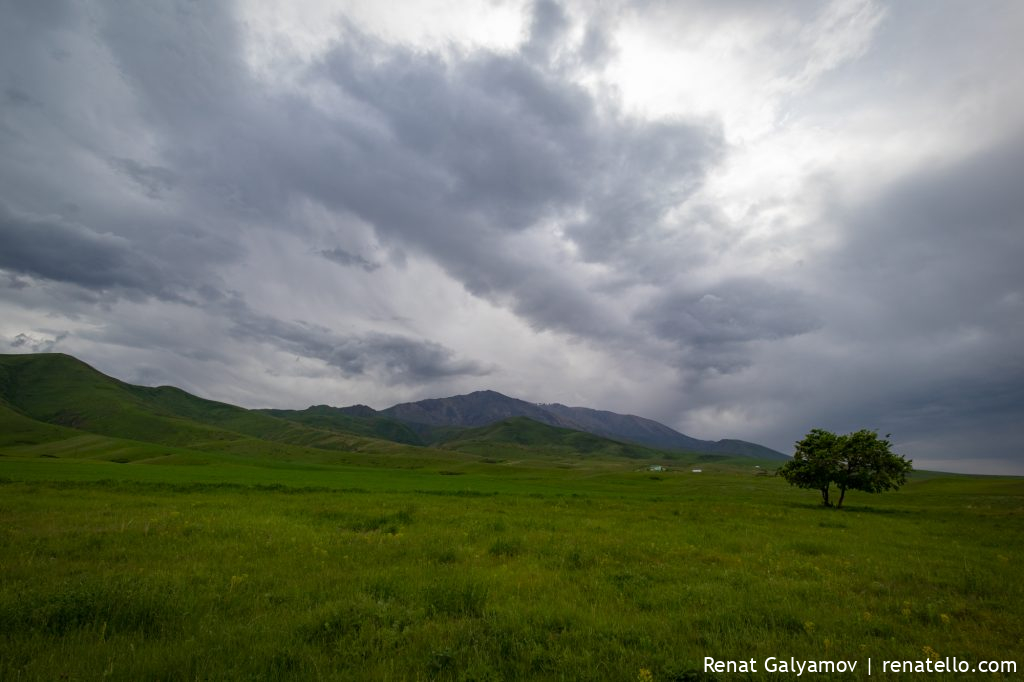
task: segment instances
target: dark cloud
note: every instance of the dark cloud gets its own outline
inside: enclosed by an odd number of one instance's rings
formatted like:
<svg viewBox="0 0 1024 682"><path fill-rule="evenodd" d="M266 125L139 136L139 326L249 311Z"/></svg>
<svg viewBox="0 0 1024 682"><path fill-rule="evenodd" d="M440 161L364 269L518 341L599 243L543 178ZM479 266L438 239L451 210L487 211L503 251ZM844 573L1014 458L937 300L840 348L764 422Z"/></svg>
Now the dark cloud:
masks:
<svg viewBox="0 0 1024 682"><path fill-rule="evenodd" d="M535 0L532 9L532 18L529 31L529 39L523 47L522 52L527 58L544 63L549 62L553 56L552 52L563 43L562 38L570 26L565 11L560 4L551 0Z"/></svg>
<svg viewBox="0 0 1024 682"><path fill-rule="evenodd" d="M227 130L233 123L238 104L246 99L245 89L249 82L244 64L238 25L228 5L217 3L171 2L154 6L144 0L130 0L113 7L103 7L99 26L103 42L119 65L127 83L137 95L137 102L151 121L178 129L186 127L194 131L209 129Z"/></svg>
<svg viewBox="0 0 1024 682"><path fill-rule="evenodd" d="M579 56L584 64L594 66L602 66L610 59L614 52L614 46L608 30L603 24L597 21L591 21L587 26L583 41L580 47Z"/></svg>
<svg viewBox="0 0 1024 682"><path fill-rule="evenodd" d="M479 52L453 63L377 42L350 30L345 41L324 59L323 75L385 128L318 124L332 145L303 158L303 165L336 169L332 174L308 171L302 176L325 178L296 187L329 205L353 212L373 226L383 240L419 246L476 294L510 307L538 328L566 331L586 337L609 338L621 333L591 293L558 268L538 260L513 242L516 234L580 211L590 216L569 231L588 261L615 262L624 244L641 242L667 210L690 194L722 146L719 131L702 123L677 122L642 123L623 114L557 72L539 70L524 56ZM373 175L357 170L373 167Z"/></svg>
<svg viewBox="0 0 1024 682"><path fill-rule="evenodd" d="M339 247L331 249L326 249L316 252L321 256L333 262L343 266L357 266L368 272L372 272L380 268L380 264L375 262L370 261L360 255L351 253Z"/></svg>
<svg viewBox="0 0 1024 682"><path fill-rule="evenodd" d="M39 103L27 93L17 87L9 87L4 90L4 96L7 103L17 106L38 106Z"/></svg>
<svg viewBox="0 0 1024 682"><path fill-rule="evenodd" d="M475 362L458 359L452 350L434 342L392 334L373 332L351 335L339 334L326 327L302 321L286 321L252 312L242 301L232 301L225 306L233 321L232 335L246 342L262 342L302 357L315 358L339 370L346 377L372 376L394 383L417 384L458 375L483 376L493 371Z"/></svg>
<svg viewBox="0 0 1024 682"><path fill-rule="evenodd" d="M969 439L990 448L985 454L1007 456L1020 452L1011 423L1024 423L1024 367L1019 350L1024 340L1024 241L1021 237L1024 220L1024 201L1016 180L1024 166L1024 138L1017 135L954 163L946 163L892 185L871 203L838 208L834 219L845 223L844 238L813 273L830 290L827 295L835 309L828 311L831 345L851 347L843 361L871 378L848 397L846 418L881 424L908 439L928 440L932 457L970 457L960 449ZM942 433L957 447L942 446Z"/></svg>
<svg viewBox="0 0 1024 682"><path fill-rule="evenodd" d="M623 411L640 398L675 426L726 429L692 435L745 437L785 449L811 426L888 428L922 451L952 457L940 434L989 434L994 456L1012 457L1019 412L1024 288L1021 282L1024 148L1011 70L992 55L1016 55L1017 32L1003 27L990 39L997 13L1012 27L1020 11L974 13L965 25L952 5L926 11L909 4L895 7L862 61L836 57L854 10L801 3L607 2L582 19L557 1L530 4L520 45L509 49L456 46L436 49L389 42L344 18L333 41L308 61L290 57L251 68L263 45L247 43L239 6L227 3L7 3L0 17L0 189L0 302L27 319L47 315L79 321L66 338L63 323L9 321L1 332L21 349L80 342L113 365L128 351L137 377L171 377L196 362L222 380L266 387L240 357L257 348L263 374L285 380L293 370L275 364L283 353L311 361L300 371L401 390L507 378L547 401L554 385L588 404L588 395L617 395ZM874 144L879 111L940 112L980 117L970 137L981 151L964 161L955 150L967 145L935 123L934 163L914 165L881 190L847 191L838 178L875 174L877 167L846 174L845 146L810 172L781 145L771 163L794 173L792 195L737 199L729 174L758 140L735 140L721 111L653 116L630 109L603 70L621 56L620 23L642 26L652 12L666 25L751 34L750 53L770 48L764 73L756 57L738 64L756 73L750 98L767 97L779 131L856 131L858 148ZM473 306L499 312L531 353L578 343L601 386L570 386L571 368L529 386L527 367L505 367L493 340L504 332L463 323ZM879 150L915 146L901 137L934 124L931 118L878 133ZM450 286L470 295L447 311L430 298ZM803 260L774 259L775 233ZM996 146L979 141L1000 125L1009 126ZM678 72L717 97L717 83ZM907 83L924 83L928 97L917 103ZM206 379L194 373L188 387L201 390ZM638 375L664 382L652 390Z"/></svg>
<svg viewBox="0 0 1024 682"><path fill-rule="evenodd" d="M186 227L160 235L135 234L132 239L112 233L98 232L81 223L68 220L58 215L41 216L14 212L0 200L0 268L16 274L79 287L83 293L102 294L104 298L125 297L136 299L151 297L196 305L201 303L218 278L204 271L211 262L224 262L218 255L217 240L193 233Z"/></svg>
<svg viewBox="0 0 1024 682"><path fill-rule="evenodd" d="M850 225L829 263L828 276L841 278L854 294L871 303L869 309L884 317L885 328L866 319L858 320L872 328L878 326L889 335L902 329L919 334L961 329L971 324L990 330L1021 331L1011 311L1024 292L1024 241L1021 237L1024 220L1024 193L1020 192L1018 177L1024 166L1024 135L1016 135L966 159L934 168L895 185L870 204L840 208L836 218Z"/></svg>
<svg viewBox="0 0 1024 682"><path fill-rule="evenodd" d="M660 297L638 313L637 319L648 325L656 334L679 348L685 365L698 369L715 369L721 371L733 371L749 364L751 357L745 346L754 342L784 339L807 333L822 325L807 296L796 290L786 289L763 281L751 279L728 279L708 288L690 292L672 291Z"/></svg>
<svg viewBox="0 0 1024 682"><path fill-rule="evenodd" d="M142 188L147 196L155 199L160 198L163 193L172 189L177 185L178 179L176 173L166 168L158 166L148 166L131 159L117 158L111 158L110 163L113 168L124 174Z"/></svg>
<svg viewBox="0 0 1024 682"><path fill-rule="evenodd" d="M89 288L105 289L114 287L147 288L149 281L147 269L135 256L130 244L126 239L109 234L98 234L79 224L68 222L56 216L31 216L16 213L0 202L0 267L22 274L76 284Z"/></svg>

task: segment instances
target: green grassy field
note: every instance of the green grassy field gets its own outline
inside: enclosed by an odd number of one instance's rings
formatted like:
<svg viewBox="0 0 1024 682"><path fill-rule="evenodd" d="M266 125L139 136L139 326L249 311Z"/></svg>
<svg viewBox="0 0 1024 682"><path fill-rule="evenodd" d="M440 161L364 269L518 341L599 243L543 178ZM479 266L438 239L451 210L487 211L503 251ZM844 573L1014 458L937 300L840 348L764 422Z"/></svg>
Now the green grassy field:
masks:
<svg viewBox="0 0 1024 682"><path fill-rule="evenodd" d="M878 496L851 493L845 511L819 509L814 491L795 490L740 463L711 463L698 475L686 468L655 474L623 461L586 462L577 466L456 459L410 468L205 457L202 464L160 464L160 458L124 464L6 449L0 468L0 680L187 679L575 680L792 679L794 675L763 672L764 658L859 661L855 674L809 675L817 679L864 679L869 656L879 680L907 676L879 674L881 659L1024 660L1024 589L1019 578L1024 552L1024 479L918 475L901 491ZM759 673L700 677L706 655L721 660L756 660Z"/></svg>
<svg viewBox="0 0 1024 682"><path fill-rule="evenodd" d="M765 659L858 662L853 673L813 674L816 679L866 679L869 658L877 679L908 676L882 673L882 660L1014 661L1024 674L1024 592L1019 577L1024 551L1024 479L915 474L903 491L876 496L852 492L843 511L818 507L818 492L793 489L766 472L779 462L653 450L518 418L479 428L430 430L432 447L416 447L402 424L356 417L330 410L259 412L201 399L174 388L125 385L66 355L45 355L0 357L0 680L26 680L628 680L791 679L794 674L766 671ZM755 661L756 673L704 674L706 656L721 661Z"/></svg>

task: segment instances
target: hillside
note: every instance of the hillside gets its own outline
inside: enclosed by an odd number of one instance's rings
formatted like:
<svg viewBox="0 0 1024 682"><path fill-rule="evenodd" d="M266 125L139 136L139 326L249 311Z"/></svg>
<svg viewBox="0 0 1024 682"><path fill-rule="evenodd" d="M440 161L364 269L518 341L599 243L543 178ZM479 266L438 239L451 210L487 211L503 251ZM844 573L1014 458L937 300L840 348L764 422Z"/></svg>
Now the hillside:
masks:
<svg viewBox="0 0 1024 682"><path fill-rule="evenodd" d="M330 450L350 450L362 444L358 434L345 434L319 429L224 403L203 399L174 387L145 387L128 384L103 374L77 359L63 354L34 354L30 355L0 355L0 400L21 418L105 436L166 445L220 449L241 444L251 439ZM41 435L40 428L23 425L21 430Z"/></svg>
<svg viewBox="0 0 1024 682"><path fill-rule="evenodd" d="M696 439L685 435L655 421L632 415L624 415L608 411L579 407L570 407L556 403L543 405L543 409L578 425L587 431L610 438L618 438L659 448L707 452L713 442Z"/></svg>
<svg viewBox="0 0 1024 682"><path fill-rule="evenodd" d="M479 427L512 417L527 417L536 422L556 426L586 430L574 421L560 418L538 405L506 396L495 391L486 390L445 398L428 399L416 402L399 404L383 410L377 414L402 421L437 426Z"/></svg>
<svg viewBox="0 0 1024 682"><path fill-rule="evenodd" d="M397 405L379 412L363 405L343 408L318 405L302 410L251 410L198 397L173 386L147 387L129 384L108 376L73 357L60 354L0 355L0 445L23 446L76 438L83 433L131 442L118 448L152 444L210 452L307 459L319 457L307 449L345 453L362 452L417 459L430 453L417 454L415 448L436 448L485 456L494 448L532 448L539 455L624 458L655 457L657 449L713 455L742 455L765 459L783 457L764 447L741 441L699 441L651 420L586 408L533 404L491 391ZM93 439L88 451L101 447Z"/></svg>
<svg viewBox="0 0 1024 682"><path fill-rule="evenodd" d="M347 412L356 411L361 415L375 415L403 422L419 432L426 442L430 442L431 431L421 427L480 427L512 417L525 417L542 424L585 432L606 438L633 443L651 448L708 454L736 455L779 460L787 459L786 455L764 446L736 439L712 441L692 438L658 422L642 417L583 407L570 407L560 404L535 404L488 390L463 395L399 404L377 412L365 406L340 409Z"/></svg>
<svg viewBox="0 0 1024 682"><path fill-rule="evenodd" d="M254 410L260 413L323 430L360 435L413 445L426 445L427 443L420 435L406 424L396 420L372 415L372 408L366 408L370 413L324 405L316 405L303 410L269 409Z"/></svg>
<svg viewBox="0 0 1024 682"><path fill-rule="evenodd" d="M577 430L555 427L535 421L527 417L512 417L481 427L465 429L438 443L437 447L486 456L523 456L527 451L532 455L644 459L663 457L666 453L633 444L615 441Z"/></svg>

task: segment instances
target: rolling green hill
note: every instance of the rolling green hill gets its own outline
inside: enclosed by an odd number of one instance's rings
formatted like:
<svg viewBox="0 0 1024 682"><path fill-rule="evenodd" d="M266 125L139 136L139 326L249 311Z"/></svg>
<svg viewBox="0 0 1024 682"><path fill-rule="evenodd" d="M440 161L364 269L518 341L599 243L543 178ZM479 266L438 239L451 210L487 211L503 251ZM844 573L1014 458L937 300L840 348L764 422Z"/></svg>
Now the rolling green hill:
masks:
<svg viewBox="0 0 1024 682"><path fill-rule="evenodd" d="M585 432L551 426L537 422L527 417L513 417L481 427L465 429L450 435L439 443L436 447L487 456L499 455L521 457L525 454L568 457L648 459L665 457L666 453L641 446L603 438Z"/></svg>
<svg viewBox="0 0 1024 682"><path fill-rule="evenodd" d="M254 410L256 412L323 430L359 435L413 445L425 445L429 443L407 425L395 420L382 417L353 415L344 409L325 405L316 405L303 410L270 409Z"/></svg>
<svg viewBox="0 0 1024 682"><path fill-rule="evenodd" d="M18 426L22 441L46 442L61 437L51 428L58 426L106 436L167 445L219 450L229 447L233 449L253 439L327 450L359 450L376 443L357 434L321 429L235 406L197 397L177 388L166 386L153 388L131 385L105 375L73 357L61 354L35 354L31 355L0 355L0 399L13 415L4 417ZM46 423L49 430L29 425L25 419Z"/></svg>
<svg viewBox="0 0 1024 682"><path fill-rule="evenodd" d="M38 421L104 435L178 445L241 438L240 434L214 428L186 419L158 406L159 401L147 400L146 391L104 375L73 357L61 354L0 355L0 394L10 408L24 416Z"/></svg>
<svg viewBox="0 0 1024 682"><path fill-rule="evenodd" d="M226 457L244 457L261 461L277 460L373 464L379 456L411 462L451 462L453 457L462 458L627 460L679 458L679 453L669 453L580 431L543 424L526 417L514 417L476 428L408 424L375 414L362 415L322 405L302 410L252 410L201 398L171 386L151 387L135 386L110 377L71 356L60 354L0 355L0 447L16 449L19 454L104 459L117 462L158 461L168 463Z"/></svg>

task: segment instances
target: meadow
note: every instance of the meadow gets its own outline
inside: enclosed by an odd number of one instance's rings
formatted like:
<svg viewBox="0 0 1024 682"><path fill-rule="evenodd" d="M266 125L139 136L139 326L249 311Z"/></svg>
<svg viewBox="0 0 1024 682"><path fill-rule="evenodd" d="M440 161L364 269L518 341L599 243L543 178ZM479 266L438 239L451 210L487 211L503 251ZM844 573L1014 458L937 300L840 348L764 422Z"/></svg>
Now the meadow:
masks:
<svg viewBox="0 0 1024 682"><path fill-rule="evenodd" d="M852 492L843 511L820 508L814 491L796 490L744 462L709 463L699 475L684 467L654 474L635 462L607 460L576 465L470 457L407 467L340 463L211 461L195 464L134 464L7 453L0 462L0 680L279 680L615 680L794 679L792 674L763 672L764 658L859 661L854 673L809 675L817 679L866 679L867 658L874 659L873 680L935 676L880 673L880 660L1013 660L1024 666L1024 589L1019 578L1024 552L1024 479L916 474L901 491L876 496ZM758 661L757 673L703 673L706 658ZM983 679L1020 678L1010 673Z"/></svg>

